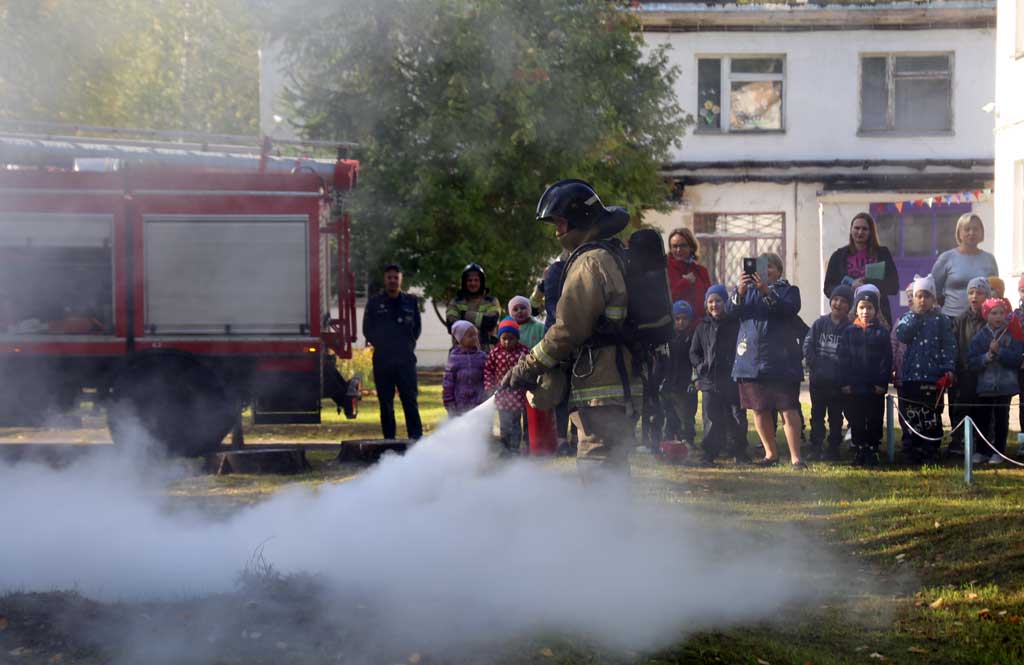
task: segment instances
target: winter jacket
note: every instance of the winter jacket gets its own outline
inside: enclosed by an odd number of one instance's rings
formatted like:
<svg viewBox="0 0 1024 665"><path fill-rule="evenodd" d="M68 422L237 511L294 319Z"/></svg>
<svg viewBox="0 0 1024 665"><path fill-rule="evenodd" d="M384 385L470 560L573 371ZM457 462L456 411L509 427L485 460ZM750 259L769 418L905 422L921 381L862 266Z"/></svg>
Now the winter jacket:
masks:
<svg viewBox="0 0 1024 665"><path fill-rule="evenodd" d="M902 370L903 360L906 350L906 345L896 337L895 326L890 333L890 339L892 351L893 364L893 368L892 382L894 386L899 387L902 385Z"/></svg>
<svg viewBox="0 0 1024 665"><path fill-rule="evenodd" d="M803 356L810 374L810 383L815 384L831 384L838 385L840 373L838 347L843 330L850 325L850 321L844 318L838 324L833 321L831 315L827 314L822 316L813 323L804 340L803 347Z"/></svg>
<svg viewBox="0 0 1024 665"><path fill-rule="evenodd" d="M738 390L732 376L732 371L736 353L736 342L739 330L739 321L731 312L716 320L709 315L703 317L694 334L690 349L690 361L697 374L697 385L700 390L731 394Z"/></svg>
<svg viewBox="0 0 1024 665"><path fill-rule="evenodd" d="M892 345L889 330L876 321L864 328L854 324L848 325L842 330L839 348L839 385L851 387L854 395L872 394L875 386L887 387L892 373Z"/></svg>
<svg viewBox="0 0 1024 665"><path fill-rule="evenodd" d="M627 293L624 273L617 259L609 250L594 244L586 244L577 248L571 261L567 261L561 292L557 301L554 324L548 329L543 339L533 349L526 362L537 373L554 370L563 362L572 366L569 406L625 405L626 401L625 391L616 360L616 345L594 345L592 338L597 334L613 334L621 331L627 314ZM628 347L621 346L621 355L632 402L638 408L643 392L642 384L634 372L631 353Z"/></svg>
<svg viewBox="0 0 1024 665"><path fill-rule="evenodd" d="M770 382L801 382L803 374L795 330L795 319L801 307L800 290L783 279L770 286L766 295L751 286L743 297L735 290L732 297L733 312L740 320L735 359L731 377L736 380L754 380Z"/></svg>
<svg viewBox="0 0 1024 665"><path fill-rule="evenodd" d="M968 371L968 361L969 349L972 339L986 324L984 319L974 309L969 309L953 320L953 329L958 351L956 360L957 390L961 395L973 395L976 391L977 373Z"/></svg>
<svg viewBox="0 0 1024 665"><path fill-rule="evenodd" d="M873 257L868 257L869 262L885 262L885 274L882 280L865 279L865 283L872 284L878 288L881 296L880 301L880 307L885 320L891 325L893 321L889 297L898 295L899 289L899 277L896 266L890 251L884 246L878 248L877 255ZM835 251L830 258L826 270L823 290L826 298L830 298L833 289L841 283L845 277L856 278L848 274L848 262L850 255L850 249L848 245ZM862 273L855 275L857 279L863 277Z"/></svg>
<svg viewBox="0 0 1024 665"><path fill-rule="evenodd" d="M488 354L484 367L484 387L487 392L497 389L505 375L521 358L529 353L529 349L521 344L517 344L512 350L507 350L499 345L494 347ZM518 390L506 389L496 394L495 401L499 411L523 411L526 407L526 396L524 390Z"/></svg>
<svg viewBox="0 0 1024 665"><path fill-rule="evenodd" d="M375 367L383 368L416 363L415 348L416 342L421 332L421 319L416 296L400 292L397 297L392 298L383 292L370 298L364 310L362 326L363 336L374 347L373 362Z"/></svg>
<svg viewBox="0 0 1024 665"><path fill-rule="evenodd" d="M696 261L680 261L668 255L667 260L668 281L671 293L671 301L684 300L690 304L694 312L692 329L700 321L704 314L704 296L711 283L707 269ZM683 277L689 274L693 274L695 278L693 283Z"/></svg>
<svg viewBox="0 0 1024 665"><path fill-rule="evenodd" d="M907 346L903 356L900 380L904 382L936 383L945 373L954 371L957 352L951 321L936 308L925 314L918 314L911 311L902 316L895 328L896 338Z"/></svg>
<svg viewBox="0 0 1024 665"><path fill-rule="evenodd" d="M1024 352L1024 343L1014 337L1006 327L998 331L992 329L989 325L985 325L971 340L968 355L968 369L977 374L977 391L979 395L989 396L1012 395L1016 394L1021 390L1016 378ZM999 334L999 351L991 360L988 355L990 344Z"/></svg>
<svg viewBox="0 0 1024 665"><path fill-rule="evenodd" d="M460 413L468 411L485 401L484 376L484 367L488 355L481 351L460 346L451 348L445 369L442 386L442 397L445 408Z"/></svg>
<svg viewBox="0 0 1024 665"><path fill-rule="evenodd" d="M690 349L694 334L690 329L682 331L674 331L673 338L668 342L669 352L669 366L663 389L668 392L683 393L687 391L692 383L692 366L690 358Z"/></svg>
<svg viewBox="0 0 1024 665"><path fill-rule="evenodd" d="M526 323L520 324L519 329L519 333L520 343L529 350L538 343L543 337L545 330L544 324L537 320L531 317Z"/></svg>

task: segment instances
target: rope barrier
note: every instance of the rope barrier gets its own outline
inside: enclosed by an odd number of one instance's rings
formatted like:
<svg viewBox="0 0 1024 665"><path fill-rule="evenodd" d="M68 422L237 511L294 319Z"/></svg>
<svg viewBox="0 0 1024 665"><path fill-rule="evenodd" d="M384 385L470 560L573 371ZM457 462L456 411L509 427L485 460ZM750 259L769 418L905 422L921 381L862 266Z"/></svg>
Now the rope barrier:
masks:
<svg viewBox="0 0 1024 665"><path fill-rule="evenodd" d="M1024 464L1010 458L1001 452L990 442L987 439L972 419L971 424L972 428L976 434L978 436L998 455L1006 461L1020 467L1024 467ZM961 424L964 423L962 419Z"/></svg>
<svg viewBox="0 0 1024 665"><path fill-rule="evenodd" d="M927 436L919 432L911 426L905 414L897 408L900 417L901 425L919 438L927 441L940 442L944 439L945 434L942 436L936 438ZM949 434L951 434L962 426L966 418L965 416L956 426L949 430Z"/></svg>
<svg viewBox="0 0 1024 665"><path fill-rule="evenodd" d="M1012 402L1007 404L983 403L957 403L950 402L947 406L954 407L979 407L983 408L992 407L1002 407L1011 408L1019 405ZM927 403L896 395L894 397L902 403L913 404L927 407L935 411L934 403Z"/></svg>

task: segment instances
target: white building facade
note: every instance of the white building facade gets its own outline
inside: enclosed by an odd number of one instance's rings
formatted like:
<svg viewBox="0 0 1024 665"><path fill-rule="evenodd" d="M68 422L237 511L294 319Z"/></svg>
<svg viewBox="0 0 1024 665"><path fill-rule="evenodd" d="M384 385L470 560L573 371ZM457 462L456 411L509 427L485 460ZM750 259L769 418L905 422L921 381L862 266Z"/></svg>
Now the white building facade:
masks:
<svg viewBox="0 0 1024 665"><path fill-rule="evenodd" d="M668 214L648 215L646 221L667 231L682 226L694 229L701 243L701 259L717 281L731 285L739 278L742 257L773 251L785 258L787 278L802 288L804 319L811 320L827 307L822 289L825 263L834 251L847 243L850 220L856 212L869 211L878 221L881 240L894 254L902 283L929 271L938 253L953 246L955 218L969 210L982 216L989 231L985 244L990 251L1003 228L993 234L993 116L981 108L995 98L992 77L995 35L995 2L936 2L859 6L846 4L790 5L642 2L640 12L648 45L668 45L670 61L681 70L676 86L679 103L698 120L664 171L676 186L677 206ZM894 297L895 312L904 310Z"/></svg>
<svg viewBox="0 0 1024 665"><path fill-rule="evenodd" d="M1007 295L1015 303L1016 284L1024 271L1024 0L999 0L995 63L995 217L996 221L995 252L1002 276L1007 282Z"/></svg>

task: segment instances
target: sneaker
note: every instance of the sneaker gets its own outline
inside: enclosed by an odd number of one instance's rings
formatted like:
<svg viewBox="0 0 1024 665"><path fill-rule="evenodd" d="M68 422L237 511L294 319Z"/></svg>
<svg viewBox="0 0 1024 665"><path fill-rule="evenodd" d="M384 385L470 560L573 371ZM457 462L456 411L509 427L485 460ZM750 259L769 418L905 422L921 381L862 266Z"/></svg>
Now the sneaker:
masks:
<svg viewBox="0 0 1024 665"><path fill-rule="evenodd" d="M822 448L820 444L812 444L807 450L805 456L808 460L815 461L822 459Z"/></svg>
<svg viewBox="0 0 1024 665"><path fill-rule="evenodd" d="M972 464L980 464L986 462L989 458L984 455L980 453L974 453L972 457Z"/></svg>
<svg viewBox="0 0 1024 665"><path fill-rule="evenodd" d="M1004 459L999 455L994 453L988 460L988 465L998 465L1003 463Z"/></svg>
<svg viewBox="0 0 1024 665"><path fill-rule="evenodd" d="M734 463L737 465L744 466L749 465L753 463L751 459L748 455L744 454L742 455L738 455L734 457Z"/></svg>
<svg viewBox="0 0 1024 665"><path fill-rule="evenodd" d="M774 458L764 458L754 463L755 466L766 468L771 467L777 466L779 462L778 457Z"/></svg>

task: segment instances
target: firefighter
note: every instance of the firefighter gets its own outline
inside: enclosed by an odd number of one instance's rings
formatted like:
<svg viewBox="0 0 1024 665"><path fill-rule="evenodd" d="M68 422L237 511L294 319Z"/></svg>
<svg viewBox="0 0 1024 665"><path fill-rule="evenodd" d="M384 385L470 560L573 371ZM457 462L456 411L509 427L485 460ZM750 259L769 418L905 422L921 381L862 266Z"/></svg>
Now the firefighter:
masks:
<svg viewBox="0 0 1024 665"><path fill-rule="evenodd" d="M479 331L481 349L488 352L497 342L496 330L503 311L502 303L486 288L486 275L482 266L476 263L471 263L464 268L461 277L460 287L455 298L446 309L445 323L450 333L454 323L460 320L465 320L473 324Z"/></svg>
<svg viewBox="0 0 1024 665"><path fill-rule="evenodd" d="M577 466L585 482L602 471L628 473L628 455L635 446L635 423L643 390L622 332L627 313L627 293L625 277L620 263L607 246L593 242L610 239L627 225L630 216L623 208L605 208L593 188L582 180L562 180L549 187L538 202L536 219L553 224L558 242L568 253L554 323L546 332L542 340L507 374L505 384L513 388L532 390L535 396L548 390L565 391L564 372L568 372L570 420L578 430ZM558 395L548 395L544 398L557 403Z"/></svg>

